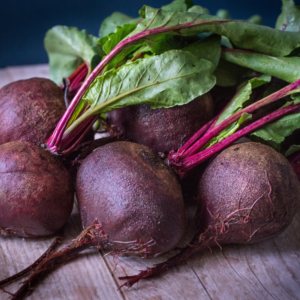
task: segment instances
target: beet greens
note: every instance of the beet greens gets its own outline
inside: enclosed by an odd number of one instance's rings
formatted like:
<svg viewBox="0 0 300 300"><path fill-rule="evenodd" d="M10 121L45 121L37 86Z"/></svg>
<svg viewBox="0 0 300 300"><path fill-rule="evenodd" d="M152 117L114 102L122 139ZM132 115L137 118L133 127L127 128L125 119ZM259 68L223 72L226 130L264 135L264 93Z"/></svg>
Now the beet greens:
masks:
<svg viewBox="0 0 300 300"><path fill-rule="evenodd" d="M144 6L139 13L143 19L131 33L123 40L118 43L101 61L88 77L75 96L70 106L51 137L47 143L50 150L54 152L66 152L70 143L63 145L63 139L69 139L68 135L72 135L72 143L76 141L85 129L91 126L94 121L93 115L128 105L139 103L150 103L152 108L157 108L152 99L143 98L148 95L147 86L143 86L143 93L138 87L138 81L134 80L134 85L131 90L132 97L122 103L123 95L119 95L119 89L123 88L121 82L128 77L123 74L115 91L115 99L109 103L110 89L101 89L102 83L94 97L101 99L100 103L93 101L81 117L75 121L72 116L75 111L75 118L83 111L84 105L80 104L85 101L86 93L89 87L99 74L104 74L96 79L110 85L111 76L109 72L126 62L125 58L146 44L148 51L155 49L155 45L160 44L160 49L169 50L164 43L169 44L169 37L176 35L189 37L204 32L210 32L224 36L230 40L232 44L241 49L253 50L267 55L282 56L288 55L297 48L300 38L300 32L284 32L259 25L242 21L226 20L206 14L199 14L192 12L171 12ZM152 82L157 88L166 90L164 84L169 78L162 77ZM182 100L169 103L160 103L159 107L167 107L182 103ZM112 39L108 39L103 46L107 52L112 46L106 45ZM127 65L128 73L135 68L135 63ZM144 57L141 64L147 64L151 58ZM81 126L81 130L71 133L76 126ZM159 63L160 56L153 55L154 60ZM176 88L177 84L176 79L169 88ZM168 56L170 52L166 51L162 55ZM205 82L203 88L208 89ZM186 99L187 103L193 99ZM173 55L171 50L169 58ZM176 76L176 70L172 74ZM182 89L186 85L182 83ZM133 97L136 101L132 103Z"/></svg>

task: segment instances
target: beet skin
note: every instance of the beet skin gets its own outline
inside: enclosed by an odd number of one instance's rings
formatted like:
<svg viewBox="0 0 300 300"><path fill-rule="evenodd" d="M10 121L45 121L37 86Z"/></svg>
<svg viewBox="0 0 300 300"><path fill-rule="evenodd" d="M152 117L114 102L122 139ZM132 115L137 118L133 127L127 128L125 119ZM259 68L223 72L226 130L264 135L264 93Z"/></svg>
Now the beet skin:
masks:
<svg viewBox="0 0 300 300"><path fill-rule="evenodd" d="M295 213L300 204L300 184L294 171L286 158L272 148L259 143L249 143L235 144L224 150L209 164L200 181L198 199L199 209L197 215L197 221L203 232L208 229L213 233L209 235L215 237L219 244L234 243L254 243L270 238L279 234L290 224Z"/></svg>
<svg viewBox="0 0 300 300"><path fill-rule="evenodd" d="M66 222L72 210L73 202L73 185L68 171L57 161L57 157L53 157L49 152L26 142L12 142L0 145L0 234L5 235L15 235L23 237L30 237L45 236L53 234L59 230Z"/></svg>
<svg viewBox="0 0 300 300"><path fill-rule="evenodd" d="M214 109L213 101L209 93L207 93L184 105L167 108L152 109L147 105L138 105L128 106L108 113L107 118L109 122L113 127L114 131L125 136L129 140L141 144L146 145L156 153L167 153L172 150L177 150L196 132L213 117Z"/></svg>
<svg viewBox="0 0 300 300"><path fill-rule="evenodd" d="M79 168L76 185L77 195L82 222L84 228L92 224L94 220L98 221L107 237L106 242L101 245L126 255L154 256L172 249L179 242L185 230L185 210L180 186L173 171L163 163L163 161L156 157L150 149L145 146L128 142L114 142L99 148L87 157Z"/></svg>
<svg viewBox="0 0 300 300"><path fill-rule="evenodd" d="M12 141L26 141L38 145L45 143L52 133L65 110L64 97L63 91L55 83L48 79L42 78L31 78L31 79L15 81L5 86L0 89L0 105L1 109L0 118L0 145Z"/></svg>

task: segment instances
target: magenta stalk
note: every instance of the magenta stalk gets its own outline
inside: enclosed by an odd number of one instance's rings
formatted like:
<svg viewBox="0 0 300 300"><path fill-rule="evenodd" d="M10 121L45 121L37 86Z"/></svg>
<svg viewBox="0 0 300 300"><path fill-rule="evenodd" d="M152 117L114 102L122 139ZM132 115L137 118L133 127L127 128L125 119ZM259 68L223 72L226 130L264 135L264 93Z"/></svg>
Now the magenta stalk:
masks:
<svg viewBox="0 0 300 300"><path fill-rule="evenodd" d="M192 169L197 165L203 162L215 154L231 144L242 137L258 128L279 118L283 116L296 111L300 109L300 103L295 105L291 105L279 110L272 113L262 118L242 129L233 134L225 139L210 147L198 153L187 158L182 160L178 165L176 162L170 161L170 165L177 170L180 176L183 177L186 173Z"/></svg>

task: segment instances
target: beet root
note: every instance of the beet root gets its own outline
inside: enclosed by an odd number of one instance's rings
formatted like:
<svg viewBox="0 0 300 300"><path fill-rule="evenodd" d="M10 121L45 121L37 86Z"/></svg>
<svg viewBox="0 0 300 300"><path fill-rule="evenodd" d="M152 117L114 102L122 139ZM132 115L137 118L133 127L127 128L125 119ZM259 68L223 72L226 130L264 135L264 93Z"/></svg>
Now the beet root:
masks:
<svg viewBox="0 0 300 300"><path fill-rule="evenodd" d="M283 231L290 223L300 203L300 184L294 171L286 158L271 148L262 144L250 142L231 146L222 152L209 164L200 181L199 188L197 221L201 228L221 227L217 239L219 243L255 243L272 237Z"/></svg>
<svg viewBox="0 0 300 300"><path fill-rule="evenodd" d="M38 145L45 143L52 133L65 110L64 97L64 93L55 83L48 79L42 78L31 78L31 79L15 81L5 86L0 89L0 105L1 109L0 120L0 145L12 141L26 141Z"/></svg>
<svg viewBox="0 0 300 300"><path fill-rule="evenodd" d="M25 142L12 142L0 145L0 234L5 235L14 235L22 237L29 237L46 236L56 233L66 222L72 210L73 202L73 186L69 172L58 162L57 157L53 157L49 152L38 147Z"/></svg>
<svg viewBox="0 0 300 300"><path fill-rule="evenodd" d="M152 109L147 105L137 105L129 106L107 113L108 122L113 126L115 132L123 135L130 141L145 145L154 151L154 153L167 153L173 150L177 150L196 132L208 121L213 117L214 109L213 101L209 93L207 93L184 105L167 108Z"/></svg>
<svg viewBox="0 0 300 300"><path fill-rule="evenodd" d="M77 195L83 227L85 228L97 220L108 239L100 241L102 246L125 255L155 256L171 249L179 242L185 230L185 210L180 186L172 170L164 164L162 160L156 157L150 149L142 145L128 142L115 142L99 148L87 157L79 168L76 185Z"/></svg>
<svg viewBox="0 0 300 300"><path fill-rule="evenodd" d="M257 143L252 142L233 145L221 152L217 157L212 160L204 172L199 184L198 209L196 216L199 231L187 247L173 257L133 276L126 276L118 279L128 280L123 286L131 286L143 278L156 276L169 269L185 261L192 255L204 249L231 243L251 243L263 241L279 234L291 223L293 217L300 205L300 184L297 177L287 159L270 147Z"/></svg>

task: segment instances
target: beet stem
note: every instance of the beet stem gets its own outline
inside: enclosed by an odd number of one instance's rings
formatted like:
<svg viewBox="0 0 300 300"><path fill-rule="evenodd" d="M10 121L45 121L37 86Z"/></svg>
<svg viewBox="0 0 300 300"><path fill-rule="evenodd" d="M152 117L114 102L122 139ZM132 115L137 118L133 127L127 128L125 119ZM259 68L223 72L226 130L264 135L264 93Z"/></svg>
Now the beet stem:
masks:
<svg viewBox="0 0 300 300"><path fill-rule="evenodd" d="M295 82L272 94L264 98L241 110L229 117L219 124L212 129L211 129L209 133L205 135L192 146L187 150L185 152L185 157L189 157L193 155L199 151L204 145L234 122L240 118L243 113L251 113L260 108L264 106L282 98L292 93L297 89L300 84L300 79Z"/></svg>
<svg viewBox="0 0 300 300"><path fill-rule="evenodd" d="M204 137L212 130L220 117L225 110L230 104L238 92L238 90L233 97L226 105L218 115L208 122L197 132L180 148L177 153L173 152L174 153L174 157L176 160L179 155L181 158L182 159L188 157L185 153L185 151L195 143L199 138ZM243 87L239 88L242 89L242 88Z"/></svg>
<svg viewBox="0 0 300 300"><path fill-rule="evenodd" d="M80 75L80 73L83 69L87 68L85 63L83 63L67 78L70 80L71 84L75 78L76 78L79 73Z"/></svg>
<svg viewBox="0 0 300 300"><path fill-rule="evenodd" d="M206 132L214 125L217 120L217 118L213 118L212 120L208 122L203 126L202 126L200 130L195 133L178 151L178 155L183 157L184 152L193 144Z"/></svg>
<svg viewBox="0 0 300 300"><path fill-rule="evenodd" d="M79 137L72 145L71 147L63 151L62 154L67 154L73 151L80 142L82 141L86 134L91 128L98 118L98 116L97 115L88 119L89 122L88 123L86 126L85 130L83 132Z"/></svg>
<svg viewBox="0 0 300 300"><path fill-rule="evenodd" d="M41 255L35 262L26 268L19 272L1 281L0 282L0 287L1 287L10 283L22 277L27 274L33 270L43 261L52 254L56 246L61 243L61 242L63 238L63 230L61 230L49 247L46 251L46 252Z"/></svg>
<svg viewBox="0 0 300 300"><path fill-rule="evenodd" d="M236 132L230 136L209 148L202 151L185 159L183 159L181 163L177 165L170 162L170 165L179 171L179 175L182 177L190 170L197 165L201 163L226 147L235 141L254 130L285 115L296 111L300 109L300 103L288 106L272 113L264 117L242 129Z"/></svg>
<svg viewBox="0 0 300 300"><path fill-rule="evenodd" d="M77 93L77 90L80 86L82 83L82 82L87 75L88 73L88 69L85 65L85 68L82 69L74 79L71 83L70 86L70 92L74 92L75 90Z"/></svg>

